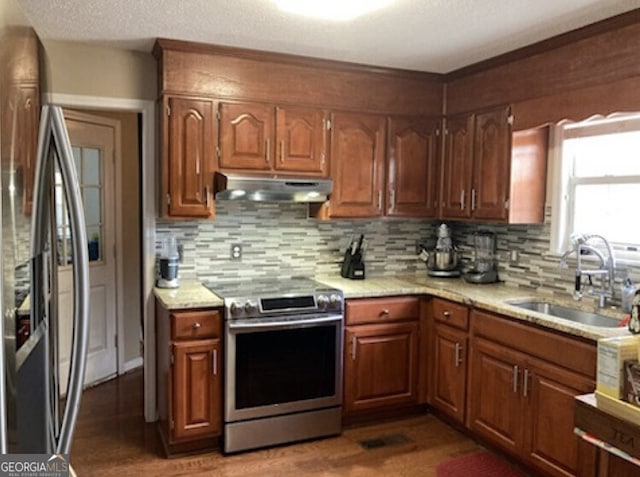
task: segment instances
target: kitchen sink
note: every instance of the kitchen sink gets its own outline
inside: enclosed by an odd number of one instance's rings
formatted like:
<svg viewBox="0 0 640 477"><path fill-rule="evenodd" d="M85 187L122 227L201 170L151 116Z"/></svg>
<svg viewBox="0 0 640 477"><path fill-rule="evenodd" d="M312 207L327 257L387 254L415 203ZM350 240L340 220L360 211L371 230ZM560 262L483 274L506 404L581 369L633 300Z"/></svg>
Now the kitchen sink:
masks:
<svg viewBox="0 0 640 477"><path fill-rule="evenodd" d="M618 327L620 320L615 318L600 314L586 311L578 309L550 303L543 301L531 300L533 301L517 301L507 302L512 306L556 317L590 326L613 328Z"/></svg>

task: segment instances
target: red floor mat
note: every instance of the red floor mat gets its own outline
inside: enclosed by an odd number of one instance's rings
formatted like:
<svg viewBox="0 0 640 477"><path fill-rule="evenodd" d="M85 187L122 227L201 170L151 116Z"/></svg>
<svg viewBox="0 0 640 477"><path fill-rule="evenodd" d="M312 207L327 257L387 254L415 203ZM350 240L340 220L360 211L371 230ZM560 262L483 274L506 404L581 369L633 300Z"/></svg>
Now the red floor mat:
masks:
<svg viewBox="0 0 640 477"><path fill-rule="evenodd" d="M442 463L437 466L437 477L524 477L525 475L514 469L508 464L492 454L487 452L476 453L464 455Z"/></svg>

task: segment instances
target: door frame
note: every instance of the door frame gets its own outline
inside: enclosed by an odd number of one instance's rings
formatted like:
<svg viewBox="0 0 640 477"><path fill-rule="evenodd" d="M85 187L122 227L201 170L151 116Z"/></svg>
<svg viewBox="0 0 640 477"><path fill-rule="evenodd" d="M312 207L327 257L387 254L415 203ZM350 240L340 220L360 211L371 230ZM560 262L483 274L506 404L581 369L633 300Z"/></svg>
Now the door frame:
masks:
<svg viewBox="0 0 640 477"><path fill-rule="evenodd" d="M142 300L144 333L143 348L143 357L124 362L124 328L122 264L122 253L117 253L116 266L116 291L118 362L118 375L140 366L144 365L144 413L146 422L157 421L156 390L156 358L155 301L153 295L153 290L155 279L155 258L156 196L155 192L156 178L155 152L156 144L155 119L155 101L146 100L54 93L44 93L43 104L54 104L69 108L79 108L97 110L120 111L140 113L142 117L141 145L142 155L140 175L141 179L142 235ZM122 194L120 181L116 181L116 249L121 251L123 244L121 207ZM115 175L119 177L122 165L120 161L116 161Z"/></svg>

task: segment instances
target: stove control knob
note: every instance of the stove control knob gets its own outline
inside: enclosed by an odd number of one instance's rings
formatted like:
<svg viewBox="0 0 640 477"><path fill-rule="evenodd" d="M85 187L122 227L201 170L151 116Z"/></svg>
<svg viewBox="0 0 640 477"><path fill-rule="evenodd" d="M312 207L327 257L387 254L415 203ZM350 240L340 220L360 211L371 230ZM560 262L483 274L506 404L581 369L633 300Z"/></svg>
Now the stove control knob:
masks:
<svg viewBox="0 0 640 477"><path fill-rule="evenodd" d="M229 307L230 313L232 316L236 316L242 313L242 309L236 302L232 302Z"/></svg>
<svg viewBox="0 0 640 477"><path fill-rule="evenodd" d="M324 295L318 295L316 301L318 308L322 309L326 309L329 302L328 296Z"/></svg>
<svg viewBox="0 0 640 477"><path fill-rule="evenodd" d="M332 294L329 299L329 304L331 308L340 308L341 306L342 300L341 296L334 294Z"/></svg>
<svg viewBox="0 0 640 477"><path fill-rule="evenodd" d="M249 300L247 300L244 306L244 309L247 314L249 314L253 313L257 311L257 305Z"/></svg>

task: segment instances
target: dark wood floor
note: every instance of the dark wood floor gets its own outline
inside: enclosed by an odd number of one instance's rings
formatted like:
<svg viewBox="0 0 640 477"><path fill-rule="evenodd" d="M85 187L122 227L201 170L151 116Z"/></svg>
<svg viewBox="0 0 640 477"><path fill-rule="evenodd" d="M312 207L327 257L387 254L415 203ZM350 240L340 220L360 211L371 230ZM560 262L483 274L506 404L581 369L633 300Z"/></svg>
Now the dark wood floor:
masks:
<svg viewBox="0 0 640 477"><path fill-rule="evenodd" d="M164 477L185 476L263 477L268 476L348 476L359 477L418 476L425 477L434 476L437 464L454 456L474 452L480 448L477 444L430 415L426 415L374 425L346 428L341 436L224 457L216 452L172 459L162 457L160 444L154 424L146 424L143 419L143 373L139 370L85 391L71 455L72 463L79 477L92 476L160 476ZM386 436L393 434L403 434L409 441L366 451L358 441Z"/></svg>

